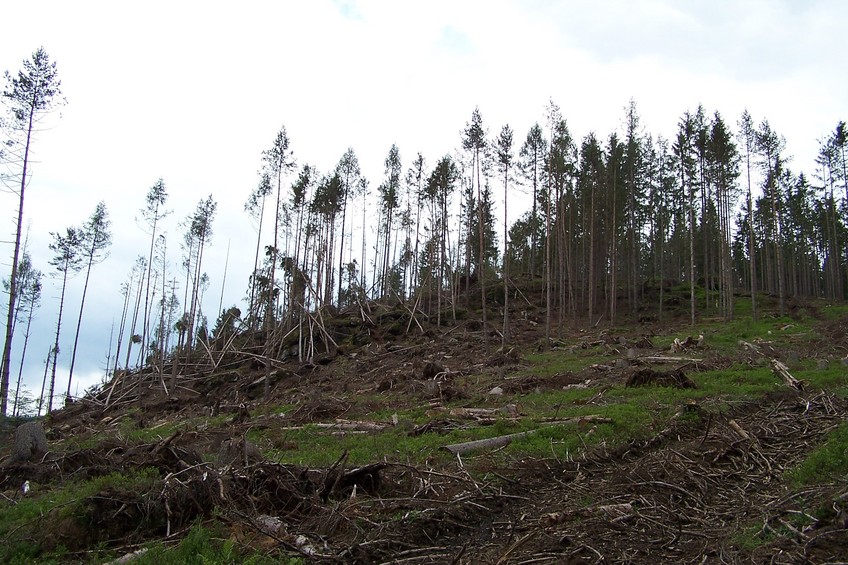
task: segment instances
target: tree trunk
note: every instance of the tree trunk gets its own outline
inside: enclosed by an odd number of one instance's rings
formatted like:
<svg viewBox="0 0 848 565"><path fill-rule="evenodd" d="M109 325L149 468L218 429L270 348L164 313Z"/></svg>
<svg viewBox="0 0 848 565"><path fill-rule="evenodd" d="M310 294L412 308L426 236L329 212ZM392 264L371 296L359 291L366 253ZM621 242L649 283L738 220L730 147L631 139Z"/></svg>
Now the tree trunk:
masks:
<svg viewBox="0 0 848 565"><path fill-rule="evenodd" d="M11 353L14 330L14 317L18 292L17 285L17 280L23 221L23 213L27 180L27 171L29 163L29 153L32 136L35 105L32 105L29 113L21 180L15 242L10 280L6 330L3 353L2 366L0 373L0 415L5 416L7 412L7 404L10 373Z"/></svg>
<svg viewBox="0 0 848 565"><path fill-rule="evenodd" d="M63 313L64 300L69 267L66 261L63 277L62 288L61 292L55 341L54 346L54 353L52 363L51 375L48 402L47 413L49 414L52 409L52 402L54 393L58 354L59 350L59 341L61 325Z"/></svg>
<svg viewBox="0 0 848 565"><path fill-rule="evenodd" d="M93 265L94 257L96 252L95 243L98 240L99 230L96 230L92 237L92 246L89 250L88 257L88 261L84 285L81 300L78 321L76 328L68 379L68 386L66 395L69 399L71 395L71 385L76 356L81 325L88 285L90 278L90 273Z"/></svg>

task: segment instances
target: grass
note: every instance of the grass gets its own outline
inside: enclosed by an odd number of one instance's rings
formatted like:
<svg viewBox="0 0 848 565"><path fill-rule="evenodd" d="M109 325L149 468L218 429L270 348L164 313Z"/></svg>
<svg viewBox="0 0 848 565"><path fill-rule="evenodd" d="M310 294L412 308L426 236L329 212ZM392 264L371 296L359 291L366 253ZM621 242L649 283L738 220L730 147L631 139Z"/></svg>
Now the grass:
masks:
<svg viewBox="0 0 848 565"><path fill-rule="evenodd" d="M148 546L148 550L131 563L138 565L230 565L236 563L248 565L303 565L304 561L299 558L275 558L259 553L246 553L238 548L231 539L222 539L219 533L200 524L196 524L190 530L186 536L177 546L169 548L160 543L156 543Z"/></svg>
<svg viewBox="0 0 848 565"><path fill-rule="evenodd" d="M562 373L580 371L593 364L608 362L610 358L598 354L596 348L584 350L578 349L567 352L556 350L528 354L524 357L532 366L524 374L535 376L551 376Z"/></svg>
<svg viewBox="0 0 848 565"><path fill-rule="evenodd" d="M783 385L767 365L755 366L741 363L730 367L700 372L690 372L689 376L699 387L695 389L679 389L667 387L648 387L628 388L616 384L603 391L597 388L539 391L518 395L511 401L519 404L523 419L519 421L455 431L447 435L427 434L412 438L402 429L390 428L383 432L359 435L331 436L325 430L309 429L290 433L287 439L298 446L296 450L274 452L280 460L301 464L330 464L345 450L349 451L352 462L364 463L385 458L415 463L441 457L439 448L448 443L466 441L532 429L544 418L566 418L590 413L613 419L614 423L595 426L589 435L571 426L546 427L511 444L504 452L534 456L550 456L553 445L566 450L575 450L597 443L618 444L642 437L664 426L682 405L692 402L709 403L712 409L721 409L729 401L750 400L783 389ZM767 341L779 348L790 345L797 351L812 334L810 318L795 319L762 315L756 322L743 314L750 311L750 300L741 298L737 310L737 319L727 322L707 318L691 331L692 335L704 334L707 342L706 354L734 354L739 352L739 341ZM600 346L581 349L576 342L560 349L525 354L524 361L531 366L521 370L516 376L546 377L569 372L578 372L593 364L609 364L610 358ZM820 371L811 360L794 373L812 387L826 389L842 387L848 392L848 376L835 365ZM388 421L396 412L402 422L421 424L434 418L422 408L402 410L383 409L369 415L369 420ZM654 344L663 349L676 337L685 337L685 333L654 337ZM476 405L498 404L499 398L476 399ZM490 377L471 376L463 378L469 383ZM586 404L591 398L601 395L591 406ZM469 400L448 404L467 405Z"/></svg>
<svg viewBox="0 0 848 565"><path fill-rule="evenodd" d="M0 562L11 563L37 563L63 562L65 551L61 546L50 549L33 540L38 538L34 534L41 530L56 533L57 526L84 514L83 506L87 498L104 491L144 492L154 487L160 479L157 471L152 468L144 468L125 473L114 473L84 481L71 481L59 488L41 487L36 484L28 495L19 499L16 504L0 511L0 538L6 541L5 547L0 549Z"/></svg>
<svg viewBox="0 0 848 565"><path fill-rule="evenodd" d="M800 465L788 472L787 477L791 483L798 487L806 485L826 483L836 480L845 480L848 476L848 423L844 423L829 433L824 443L811 451Z"/></svg>

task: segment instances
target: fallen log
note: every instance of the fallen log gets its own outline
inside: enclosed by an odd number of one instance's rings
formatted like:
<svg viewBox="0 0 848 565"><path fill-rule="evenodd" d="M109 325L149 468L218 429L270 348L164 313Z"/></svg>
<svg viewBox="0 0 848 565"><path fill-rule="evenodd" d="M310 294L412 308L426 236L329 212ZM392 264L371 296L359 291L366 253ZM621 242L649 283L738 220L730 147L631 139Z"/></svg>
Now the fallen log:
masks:
<svg viewBox="0 0 848 565"><path fill-rule="evenodd" d="M777 359L771 359L771 366L774 373L782 379L787 386L798 391L803 391L804 387L803 383L792 376L788 369L788 367Z"/></svg>
<svg viewBox="0 0 848 565"><path fill-rule="evenodd" d="M703 359L672 356L648 356L644 357L640 357L638 361L646 363L699 363L703 362Z"/></svg>
<svg viewBox="0 0 848 565"><path fill-rule="evenodd" d="M475 450L484 449L494 449L508 445L514 440L534 434L541 428L537 428L532 430L461 443L445 445L441 448L457 455L462 455ZM613 420L596 415L588 415L567 419L563 419L545 423L541 425L548 427L552 425L580 424L591 423L611 423Z"/></svg>
<svg viewBox="0 0 848 565"><path fill-rule="evenodd" d="M276 428L282 431L296 431L306 429L333 430L368 432L377 432L385 430L390 424L364 421L337 420L336 422L328 423L313 423L297 426L291 426Z"/></svg>

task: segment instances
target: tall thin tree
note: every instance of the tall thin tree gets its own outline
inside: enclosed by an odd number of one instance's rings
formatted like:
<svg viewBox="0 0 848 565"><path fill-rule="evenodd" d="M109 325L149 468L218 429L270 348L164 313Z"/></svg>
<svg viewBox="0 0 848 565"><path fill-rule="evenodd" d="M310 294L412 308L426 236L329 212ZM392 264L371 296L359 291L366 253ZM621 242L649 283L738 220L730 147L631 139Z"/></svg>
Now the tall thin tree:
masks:
<svg viewBox="0 0 848 565"><path fill-rule="evenodd" d="M752 117L746 108L743 113L739 122L739 131L738 135L744 159L746 172L748 228L748 245L752 320L757 321L757 303L756 299L757 285L755 251L755 241L751 174L752 168L751 163L756 147L756 129Z"/></svg>
<svg viewBox="0 0 848 565"><path fill-rule="evenodd" d="M18 311L15 316L17 325L21 317L26 317L26 325L24 331L24 339L17 378L14 401L12 411L13 416L18 416L18 405L23 369L25 363L27 350L35 309L40 305L42 288L42 272L34 267L29 253L24 248L17 273L18 281ZM3 279L4 291L9 292L10 281Z"/></svg>
<svg viewBox="0 0 848 565"><path fill-rule="evenodd" d="M274 325L274 317L276 294L276 270L279 253L279 240L280 212L282 204L282 183L284 176L290 172L296 165L290 147L290 141L284 125L278 132L270 149L263 152L263 159L272 175L272 179L276 184L276 192L274 216L274 226L273 243L270 249L270 259L271 265L269 277L269 289L264 319L265 337L266 377L264 385L264 397L266 401L270 398L270 390L271 358L273 341L271 335Z"/></svg>
<svg viewBox="0 0 848 565"><path fill-rule="evenodd" d="M488 344L488 339L485 279L485 266L484 262L485 254L483 211L481 180L481 174L483 167L483 160L487 148L486 133L479 108L475 108L470 121L463 132L463 148L471 153L471 174L470 179L473 186L476 175L477 223L479 254L477 269L478 280L481 291L481 303L484 343Z"/></svg>
<svg viewBox="0 0 848 565"><path fill-rule="evenodd" d="M152 306L151 301L151 279L154 263L153 258L158 226L160 221L171 212L165 209L168 194L163 179L159 178L150 188L146 196L145 207L141 210L142 216L147 225L150 232L150 243L147 262L146 280L144 286L144 307L142 320L143 324L141 338L141 356L143 360L148 346L147 333Z"/></svg>
<svg viewBox="0 0 848 565"><path fill-rule="evenodd" d="M14 329L13 320L18 296L17 277L21 246L25 193L31 175L30 166L30 151L37 125L52 111L64 103L61 93L61 84L55 62L51 62L45 48L41 47L32 54L31 59L23 60L23 67L14 78L9 72L5 73L6 87L2 93L2 99L11 111L11 121L4 126L9 132L11 146L20 151L20 174L14 177L20 182L12 189L18 192L19 201L17 213L16 232L11 271L6 331L0 375L0 415L6 415L9 383L11 354Z"/></svg>
<svg viewBox="0 0 848 565"><path fill-rule="evenodd" d="M502 269L504 292L504 303L502 345L505 348L510 339L509 302L509 244L508 221L508 198L510 174L510 169L514 159L513 152L513 132L509 125L504 125L495 143L498 165L503 176L504 194L504 219L503 223L504 235L504 247Z"/></svg>
<svg viewBox="0 0 848 565"><path fill-rule="evenodd" d="M69 277L80 270L82 263L81 248L83 237L81 230L73 227L68 227L65 234L51 232L54 241L49 246L54 255L50 262L61 275L62 280L55 339L53 350L50 385L47 403L47 413L52 410L58 356L60 351L59 344L64 305L65 293Z"/></svg>
<svg viewBox="0 0 848 565"><path fill-rule="evenodd" d="M76 357L82 320L89 281L92 267L105 259L107 255L106 250L111 244L110 222L105 204L102 200L96 207L92 214L81 230L81 258L86 264L86 271L74 341L68 378L68 387L66 396L70 397L72 380Z"/></svg>

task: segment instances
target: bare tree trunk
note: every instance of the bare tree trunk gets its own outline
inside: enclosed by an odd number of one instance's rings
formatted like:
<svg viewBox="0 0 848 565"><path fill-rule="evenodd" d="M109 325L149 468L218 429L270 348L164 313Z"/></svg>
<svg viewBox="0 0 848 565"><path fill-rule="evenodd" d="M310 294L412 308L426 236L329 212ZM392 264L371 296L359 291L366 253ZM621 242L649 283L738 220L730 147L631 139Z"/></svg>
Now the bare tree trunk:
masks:
<svg viewBox="0 0 848 565"><path fill-rule="evenodd" d="M14 317L16 309L16 302L18 297L17 280L17 274L19 263L23 221L23 213L29 161L29 154L32 136L35 105L31 105L29 114L19 195L19 203L16 224L16 233L9 289L9 299L7 315L6 333L3 352L2 367L0 371L0 415L6 416L7 410L7 404L10 373L11 353L14 330Z"/></svg>
<svg viewBox="0 0 848 565"><path fill-rule="evenodd" d="M18 405L20 394L20 390L23 368L25 360L33 315L33 311L34 305L31 305L28 313L27 324L24 334L24 340L19 371L17 378L16 389L13 407L13 416L18 416Z"/></svg>
<svg viewBox="0 0 848 565"><path fill-rule="evenodd" d="M68 274L68 267L67 264L63 275L63 279L58 316L53 359L52 364L50 384L47 411L48 415L52 410L52 402L54 393L58 354L59 350L59 342L61 325L63 314L64 299Z"/></svg>
<svg viewBox="0 0 848 565"><path fill-rule="evenodd" d="M508 190L509 168L507 163L504 168L504 251L502 268L503 273L504 306L502 340L502 347L505 350L507 344L510 340L509 298L509 246L508 223Z"/></svg>
<svg viewBox="0 0 848 565"><path fill-rule="evenodd" d="M695 324L695 279L694 256L694 190L690 182L689 189L689 265L690 287L690 322L693 327Z"/></svg>
<svg viewBox="0 0 848 565"><path fill-rule="evenodd" d="M481 291L482 320L484 348L488 349L488 334L487 319L486 296L485 273L486 268L484 235L483 216L483 204L481 190L480 167L481 169L479 150L475 150L475 158L477 169L477 188L478 210L478 230L479 252L479 263L478 267L479 273L479 280Z"/></svg>
<svg viewBox="0 0 848 565"><path fill-rule="evenodd" d="M255 278L259 263L259 254L261 245L262 225L264 217L265 197L263 195L261 202L260 208L258 229L256 245L254 262L252 274L252 282L250 290L249 305L248 311L252 317L255 307L255 296L256 280ZM253 321L251 321L251 325L253 325Z"/></svg>

